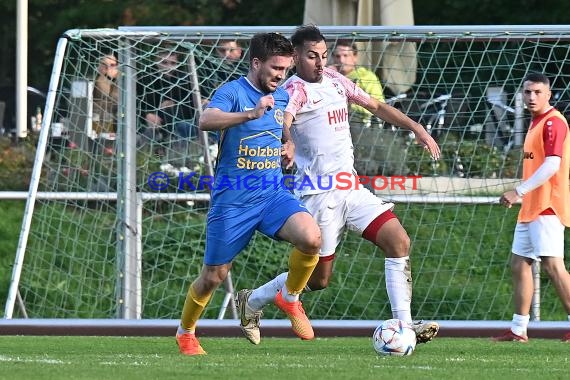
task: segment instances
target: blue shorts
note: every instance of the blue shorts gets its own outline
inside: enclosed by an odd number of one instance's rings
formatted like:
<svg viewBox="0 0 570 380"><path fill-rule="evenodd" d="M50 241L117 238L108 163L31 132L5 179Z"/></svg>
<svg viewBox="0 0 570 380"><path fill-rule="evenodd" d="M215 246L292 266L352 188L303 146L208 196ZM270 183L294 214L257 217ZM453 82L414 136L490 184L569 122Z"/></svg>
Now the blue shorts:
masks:
<svg viewBox="0 0 570 380"><path fill-rule="evenodd" d="M309 212L301 202L291 193L287 191L274 192L267 200L256 204L247 205L239 207L226 205L213 205L208 213L204 265L219 265L229 263L247 246L256 230L278 241L276 235L289 217L298 212Z"/></svg>

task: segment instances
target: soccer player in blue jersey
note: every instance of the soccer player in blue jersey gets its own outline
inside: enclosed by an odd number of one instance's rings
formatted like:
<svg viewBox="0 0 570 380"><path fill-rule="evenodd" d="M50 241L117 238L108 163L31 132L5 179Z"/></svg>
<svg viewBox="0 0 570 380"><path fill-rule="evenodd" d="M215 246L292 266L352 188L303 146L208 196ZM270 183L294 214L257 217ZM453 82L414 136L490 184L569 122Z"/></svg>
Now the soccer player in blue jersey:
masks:
<svg viewBox="0 0 570 380"><path fill-rule="evenodd" d="M201 355L206 353L195 336L197 322L215 290L225 279L237 254L246 247L256 230L272 238L290 242L294 247L289 258L289 269L287 281L275 298L275 303L288 317L296 334L303 339L313 339L313 330L299 300L299 295L305 287L317 262L321 243L320 230L310 213L292 193L282 186L281 155L286 160L291 158L291 151L281 144L284 112L289 100L287 92L279 86L292 62L293 47L285 37L275 33L259 33L251 39L249 51L250 68L247 76L227 83L218 89L200 118L199 127L205 131L217 131L219 135L219 153L212 191L212 200L207 222L206 248L203 267L199 276L190 286L184 305L176 339L181 353L188 355Z"/></svg>

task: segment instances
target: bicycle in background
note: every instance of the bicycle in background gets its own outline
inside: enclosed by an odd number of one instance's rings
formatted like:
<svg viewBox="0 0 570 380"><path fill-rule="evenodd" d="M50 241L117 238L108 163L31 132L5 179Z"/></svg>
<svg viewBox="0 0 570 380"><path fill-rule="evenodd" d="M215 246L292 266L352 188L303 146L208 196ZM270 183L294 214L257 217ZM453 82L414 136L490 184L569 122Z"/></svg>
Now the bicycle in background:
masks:
<svg viewBox="0 0 570 380"><path fill-rule="evenodd" d="M422 110L422 114L419 120L425 120L424 125L429 134L437 140L444 132L445 127L448 103L452 96L451 94L444 94L432 99L431 99L420 105L420 109Z"/></svg>
<svg viewBox="0 0 570 380"><path fill-rule="evenodd" d="M490 116L485 124L485 142L491 146L495 146L503 151L503 154L506 155L514 145L514 128L510 120L510 115L515 115L515 109L507 105L500 100L491 97L487 97L487 103L491 105Z"/></svg>
<svg viewBox="0 0 570 380"><path fill-rule="evenodd" d="M402 94L397 95L385 100L385 103L394 107L398 108L398 102L399 104L402 100L407 98L407 94L406 93L402 93ZM377 117L373 115L372 125L376 125L380 128L382 129L389 128L393 131L397 131L397 127L393 125L388 126L385 121L380 119Z"/></svg>

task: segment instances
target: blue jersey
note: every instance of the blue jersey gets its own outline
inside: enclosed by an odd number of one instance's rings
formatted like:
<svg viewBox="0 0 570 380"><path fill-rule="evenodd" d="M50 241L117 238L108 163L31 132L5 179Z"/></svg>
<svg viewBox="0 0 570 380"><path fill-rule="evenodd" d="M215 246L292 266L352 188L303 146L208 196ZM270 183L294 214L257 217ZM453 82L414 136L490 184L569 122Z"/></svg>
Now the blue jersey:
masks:
<svg viewBox="0 0 570 380"><path fill-rule="evenodd" d="M212 203L232 205L244 205L265 200L272 196L277 189L283 190L282 181L281 152L284 111L289 99L287 92L279 86L272 95L275 100L275 106L266 112L261 118L233 126L220 132L219 141L219 151L212 194ZM254 109L258 101L264 94L254 87L244 76L221 86L216 92L207 107L217 108L225 112L242 112Z"/></svg>

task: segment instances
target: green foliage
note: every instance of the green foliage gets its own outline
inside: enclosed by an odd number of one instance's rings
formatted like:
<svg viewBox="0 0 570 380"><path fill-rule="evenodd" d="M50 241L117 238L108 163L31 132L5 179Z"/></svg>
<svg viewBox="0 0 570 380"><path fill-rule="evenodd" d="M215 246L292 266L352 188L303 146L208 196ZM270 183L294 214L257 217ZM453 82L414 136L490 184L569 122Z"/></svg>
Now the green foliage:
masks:
<svg viewBox="0 0 570 380"><path fill-rule="evenodd" d="M545 1L527 0L503 0L499 2L492 0L467 1L463 0L441 0L437 2L416 0L412 1L414 9L414 20L417 25L522 25L545 24L569 24L570 3L550 0ZM553 13L552 9L557 9Z"/></svg>
<svg viewBox="0 0 570 380"><path fill-rule="evenodd" d="M470 178L520 178L521 153L520 148L511 150L506 154L495 146L491 146L476 140L464 140L460 142L455 142L442 145L442 152L444 159L448 161L448 165L451 169L443 175L459 175Z"/></svg>
<svg viewBox="0 0 570 380"><path fill-rule="evenodd" d="M96 215L81 212L82 207L64 207L56 202L35 207L35 220L31 228L44 228L46 232L42 239L42 262L47 271L38 276L37 268L32 268L29 264L22 267L22 277L30 279L30 285L35 291L26 293L26 303L31 305L40 303L49 305L52 315L56 318L64 316L67 310L73 310L76 318L111 318L117 315L108 311L113 309L115 302L116 268L116 253L119 242L115 232L116 217L115 213L101 211ZM46 215L61 222L54 226L38 226L38 220L46 220ZM61 252L71 252L76 245L82 246L81 253L74 255ZM28 311L31 317L40 317L31 307ZM97 293L84 291L86 289L97 289ZM70 291L75 297L65 297ZM30 237L30 247L34 244ZM29 249L26 254L31 255ZM63 245L57 244L63 241Z"/></svg>
<svg viewBox="0 0 570 380"><path fill-rule="evenodd" d="M0 190L26 191L29 187L30 180L35 154L35 146L37 139L33 136L27 139L22 140L17 144L13 143L10 138L0 137Z"/></svg>
<svg viewBox="0 0 570 380"><path fill-rule="evenodd" d="M0 219L0 240L3 244L0 244L0 300L6 301L12 275L12 267L14 260L19 238L24 210L24 201L10 201L2 200L0 203L0 215L3 215Z"/></svg>
<svg viewBox="0 0 570 380"><path fill-rule="evenodd" d="M229 0L222 3L234 3L235 7L227 6L222 8L221 18L217 19L217 23L210 25L245 26L260 26L265 25L269 26L278 25L300 25L303 21L303 15L305 0L268 0L262 3L256 0Z"/></svg>
<svg viewBox="0 0 570 380"><path fill-rule="evenodd" d="M447 175L449 166L453 164L453 157L443 152L441 159L436 161L431 158L429 152L418 144L410 144L405 149L405 161L410 175L431 176Z"/></svg>
<svg viewBox="0 0 570 380"><path fill-rule="evenodd" d="M440 319L479 319L498 320L509 319L512 312L510 274L508 262L516 211L489 205L419 205L397 205L396 212L412 239L412 264L415 285L413 310L416 317ZM46 205L36 209L36 213L45 213L60 221L43 241L42 261L45 267L24 265L22 290L28 305L51 305L39 316L32 307L27 311L36 317L110 318L115 316L114 294L116 262L116 218L113 213L99 213L96 218L82 213L79 208ZM173 216L176 222L163 216L145 216L143 223L143 270L144 318L177 318L190 281L198 276L202 265L205 215L201 214L181 213ZM315 319L382 319L391 316L385 293L383 252L354 233L346 233L338 250L333 279L327 291L307 293L304 297L305 309ZM290 246L286 243L277 243L259 234L236 259L232 270L235 289L257 286L269 280L286 268ZM10 248L0 252L0 261L5 285L0 290L0 299L5 299L23 211L23 202L1 202L0 210L1 215L11 215L10 224L1 226L6 235L0 235ZM541 314L544 320L565 319L565 314L549 281L544 276ZM60 239L65 239L71 245L83 244L84 248L71 255L62 255L51 248ZM205 312L204 318L216 318L224 295L220 289ZM266 318L280 318L275 308L265 310ZM166 208L163 215L173 215ZM28 280L33 273L33 284Z"/></svg>
<svg viewBox="0 0 570 380"><path fill-rule="evenodd" d="M47 88L52 67L58 38L66 31L72 29L116 28L120 26L157 26L242 25L297 25L302 23L304 0L274 0L262 2L250 0L237 1L185 0L180 1L132 0L125 1L119 0L94 1L74 0L61 1L29 0L28 32L30 44L28 48L30 57L29 82L38 88ZM16 11L15 2L3 1L0 5L0 23L2 54L0 54L0 84L13 84L15 80L15 68L12 62L16 52Z"/></svg>
<svg viewBox="0 0 570 380"><path fill-rule="evenodd" d="M407 145L395 140L389 143L377 145L375 149L384 153L383 161L378 172L367 172L362 174L373 175L379 174L390 175L395 174L399 175L442 176L473 178L520 178L520 149L514 149L505 154L497 148L476 140L469 140L465 139L461 142L451 139L440 143L441 157L437 161L432 159L429 152L418 144L408 142ZM355 145L357 164L366 162L369 158L362 154L363 150L361 146ZM400 162L397 157L402 157ZM399 161L402 165L397 165Z"/></svg>

